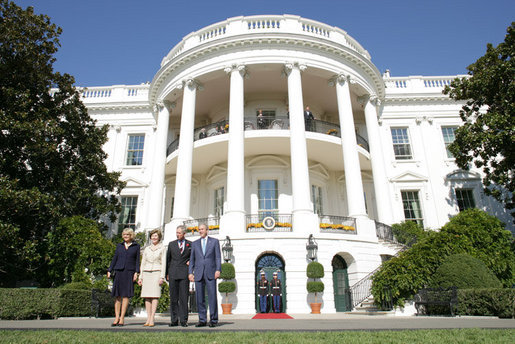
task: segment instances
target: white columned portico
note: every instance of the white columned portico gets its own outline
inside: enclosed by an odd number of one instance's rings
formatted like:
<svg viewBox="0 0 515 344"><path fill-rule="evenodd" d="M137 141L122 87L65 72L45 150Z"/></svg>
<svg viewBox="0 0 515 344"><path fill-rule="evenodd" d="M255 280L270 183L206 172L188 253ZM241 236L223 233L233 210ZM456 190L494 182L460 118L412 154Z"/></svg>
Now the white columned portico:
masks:
<svg viewBox="0 0 515 344"><path fill-rule="evenodd" d="M305 70L306 66L296 63L287 63L285 66L285 72L288 76L288 97L290 116L290 139L292 188L292 213L293 217L292 222L294 232L308 235L314 232L318 226L318 217L313 212L313 207L310 198L310 185L305 130L304 112L301 75L301 71Z"/></svg>
<svg viewBox="0 0 515 344"><path fill-rule="evenodd" d="M244 79L246 75L246 69L244 65L233 65L224 69L225 72L230 75L229 125L228 163L227 172L227 197L226 208L221 220L221 237L245 232L246 226L244 205L245 201L244 168Z"/></svg>
<svg viewBox="0 0 515 344"><path fill-rule="evenodd" d="M177 169L176 174L174 200L174 208L171 222L167 226L165 238L165 243L174 239L175 235L175 228L186 220L190 218L191 183L192 179L192 168L193 154L194 132L196 92L200 84L193 79L189 79L182 82L183 94L183 100L181 118L180 135L178 151Z"/></svg>
<svg viewBox="0 0 515 344"><path fill-rule="evenodd" d="M366 123L371 160L375 196L378 221L388 224L392 224L392 212L389 192L388 187L388 181L385 172L384 158L381 144L378 120L378 108L380 100L375 96L366 95L358 98L359 102L364 105L365 119Z"/></svg>
<svg viewBox="0 0 515 344"><path fill-rule="evenodd" d="M351 100L349 82L350 77L340 74L329 81L330 85L335 85L336 89L338 109L340 125L341 137L345 175L347 201L348 207L348 212L350 217L367 217L364 198L364 193L359 160Z"/></svg>
<svg viewBox="0 0 515 344"><path fill-rule="evenodd" d="M155 105L154 110L157 114L157 126L155 138L154 153L151 184L150 184L148 210L148 229L162 228L163 223L163 206L164 184L166 157L166 148L168 132L170 112L175 107L175 103L164 100L159 100Z"/></svg>

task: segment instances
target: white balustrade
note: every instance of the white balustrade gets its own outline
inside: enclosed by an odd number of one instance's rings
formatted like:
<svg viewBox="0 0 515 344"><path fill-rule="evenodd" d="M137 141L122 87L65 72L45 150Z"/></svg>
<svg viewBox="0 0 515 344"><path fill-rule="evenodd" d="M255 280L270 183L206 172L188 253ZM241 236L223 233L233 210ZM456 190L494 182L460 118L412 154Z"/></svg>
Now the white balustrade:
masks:
<svg viewBox="0 0 515 344"><path fill-rule="evenodd" d="M369 53L353 38L348 35L344 30L315 21L291 15L271 15L269 16L260 16L238 17L230 18L223 22L216 23L198 31L187 35L179 44L174 47L162 61L161 66L164 66L167 62L192 49L201 44L223 38L252 34L258 34L261 32L275 32L285 34L304 35L317 37L327 39L331 39L333 43L337 43L349 48L366 58L370 59Z"/></svg>
<svg viewBox="0 0 515 344"><path fill-rule="evenodd" d="M449 84L456 78L470 77L466 75L458 75L450 77L442 77L438 76L432 77L412 76L408 77L395 77L383 78L387 89L387 93L409 93L413 92L418 93L441 93L445 86L451 85Z"/></svg>

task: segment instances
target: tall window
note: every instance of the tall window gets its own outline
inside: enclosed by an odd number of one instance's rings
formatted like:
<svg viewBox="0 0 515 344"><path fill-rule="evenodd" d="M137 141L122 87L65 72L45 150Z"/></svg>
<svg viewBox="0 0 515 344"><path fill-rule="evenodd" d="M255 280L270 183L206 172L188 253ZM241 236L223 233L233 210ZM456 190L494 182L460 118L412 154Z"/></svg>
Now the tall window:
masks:
<svg viewBox="0 0 515 344"><path fill-rule="evenodd" d="M446 150L448 159L449 158L454 158L453 154L449 151L448 147L455 139L455 132L457 128L455 127L442 127L442 133Z"/></svg>
<svg viewBox="0 0 515 344"><path fill-rule="evenodd" d="M129 227L134 229L136 225L136 215L138 196L121 196L121 208L122 208L119 219L118 224L118 233L125 228Z"/></svg>
<svg viewBox="0 0 515 344"><path fill-rule="evenodd" d="M412 155L410 143L408 133L408 128L391 128L392 139L393 143L393 147L396 160L407 160L412 159Z"/></svg>
<svg viewBox="0 0 515 344"><path fill-rule="evenodd" d="M127 154L126 165L133 166L137 166L142 165L144 146L145 135L141 134L136 134L134 135L129 135L128 139Z"/></svg>
<svg viewBox="0 0 515 344"><path fill-rule="evenodd" d="M259 111L259 109L256 113L256 114L258 129L265 129L269 128L272 123L275 119L275 110L262 110L262 116L260 116Z"/></svg>
<svg viewBox="0 0 515 344"><path fill-rule="evenodd" d="M321 215L323 214L322 199L322 188L318 186L314 185L312 185L311 194L313 206L313 212L316 214Z"/></svg>
<svg viewBox="0 0 515 344"><path fill-rule="evenodd" d="M224 197L224 187L220 187L222 188L215 189L214 192L214 212L215 216L219 217L223 215Z"/></svg>
<svg viewBox="0 0 515 344"><path fill-rule="evenodd" d="M277 180L258 180L258 197L259 207L258 212L260 220L268 216L276 217L278 213L278 184Z"/></svg>
<svg viewBox="0 0 515 344"><path fill-rule="evenodd" d="M403 203L403 208L406 221L411 221L415 222L423 227L423 220L421 208L419 198L419 191L401 191L401 195Z"/></svg>
<svg viewBox="0 0 515 344"><path fill-rule="evenodd" d="M475 208L475 202L472 189L455 189L455 192L458 205L460 211L467 210L465 209Z"/></svg>

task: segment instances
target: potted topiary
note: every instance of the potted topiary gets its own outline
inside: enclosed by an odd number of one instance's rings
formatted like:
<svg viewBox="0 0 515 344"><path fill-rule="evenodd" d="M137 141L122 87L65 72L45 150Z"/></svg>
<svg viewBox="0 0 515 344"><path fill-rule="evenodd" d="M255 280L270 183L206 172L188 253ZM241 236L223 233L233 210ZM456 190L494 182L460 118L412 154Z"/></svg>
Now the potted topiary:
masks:
<svg viewBox="0 0 515 344"><path fill-rule="evenodd" d="M311 314L320 314L321 303L317 303L317 294L324 291L324 283L316 280L324 277L324 270L323 265L317 262L312 262L308 264L306 273L308 278L314 279L314 281L308 281L306 286L309 293L315 293L315 302L310 304L312 310Z"/></svg>
<svg viewBox="0 0 515 344"><path fill-rule="evenodd" d="M232 308L232 304L228 302L228 293L234 292L236 288L236 283L230 280L235 279L235 270L234 266L230 263L223 263L221 266L221 271L220 276L224 281L220 282L218 286L219 293L225 293L225 303L220 304L222 305L223 314L231 314Z"/></svg>

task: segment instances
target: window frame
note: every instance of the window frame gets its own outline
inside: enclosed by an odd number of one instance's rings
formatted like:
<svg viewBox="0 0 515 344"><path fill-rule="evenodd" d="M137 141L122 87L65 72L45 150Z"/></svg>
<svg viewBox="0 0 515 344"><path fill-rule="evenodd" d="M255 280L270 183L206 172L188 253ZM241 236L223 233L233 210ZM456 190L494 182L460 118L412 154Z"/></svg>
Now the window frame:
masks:
<svg viewBox="0 0 515 344"><path fill-rule="evenodd" d="M146 136L145 133L128 133L127 136L127 140L125 153L125 158L124 165L127 167L134 167L132 168L142 167L144 162L144 156ZM142 143L142 147L137 149L131 149L130 144L131 146L131 138L133 137L142 137L143 141ZM141 156L134 157L130 158L129 154L132 152L141 152ZM140 163L130 164L129 158L130 159L137 162L136 158L137 159L141 161L138 162ZM135 144L140 144L139 142Z"/></svg>
<svg viewBox="0 0 515 344"><path fill-rule="evenodd" d="M275 218L279 213L279 179L261 179L257 178L257 195L258 205L257 209L259 220L262 220L264 217L271 216ZM275 190L275 198L261 198L261 182L266 182L264 181L271 182L275 182L275 189L266 189L262 191ZM262 201L265 206L268 200L272 205L274 202L275 199L275 208L271 208L261 207Z"/></svg>
<svg viewBox="0 0 515 344"><path fill-rule="evenodd" d="M472 188L460 187L455 187L454 190L454 195L456 200L456 204L458 208L459 212L469 209L473 209L477 207L477 203L474 196L474 189ZM471 196L467 200L469 203L471 199L472 200L472 204L467 206L463 204L464 199L459 197L458 194L458 190L462 196L464 191L468 196ZM460 206L460 202L462 204L463 208Z"/></svg>
<svg viewBox="0 0 515 344"><path fill-rule="evenodd" d="M420 189L400 189L401 196L402 208L403 209L404 219L406 222L409 221L415 222L424 228L424 217L422 201L420 195ZM416 200L418 207L419 216L417 218L416 214L417 210L410 207L411 209L405 207L406 202L413 202L415 199L409 199L405 200L403 196L404 193L412 193L416 195ZM406 217L406 212L409 211L413 212L415 216L413 217Z"/></svg>
<svg viewBox="0 0 515 344"><path fill-rule="evenodd" d="M121 210L117 222L117 229L119 234L124 228L131 228L135 230L137 226L137 219L139 200L139 195L130 194L130 195L120 195ZM134 200L130 206L134 209L128 209L127 217L133 217L134 222L121 222L122 218L124 215L124 199L128 199L130 198Z"/></svg>
<svg viewBox="0 0 515 344"><path fill-rule="evenodd" d="M414 156L411 141L409 130L409 127L405 126L407 127L390 127L390 131L392 143L392 147L394 155L394 157L396 161L400 161L413 160ZM395 143L397 135L394 136L394 131L396 130L404 130L406 131L406 135L402 135L407 139L407 143ZM409 155L398 155L396 152L396 147L402 146L407 146L407 150L409 150ZM406 149L406 147L403 148Z"/></svg>
<svg viewBox="0 0 515 344"><path fill-rule="evenodd" d="M444 144L444 146L446 153L446 158L449 159L455 159L455 158L451 152L449 151L448 147L455 139L455 133L458 128L458 126L452 125L444 125L440 127L440 131L442 135L442 139ZM446 137L449 137L445 135L444 130L448 130L446 129L453 129L453 140L449 142L446 141Z"/></svg>

